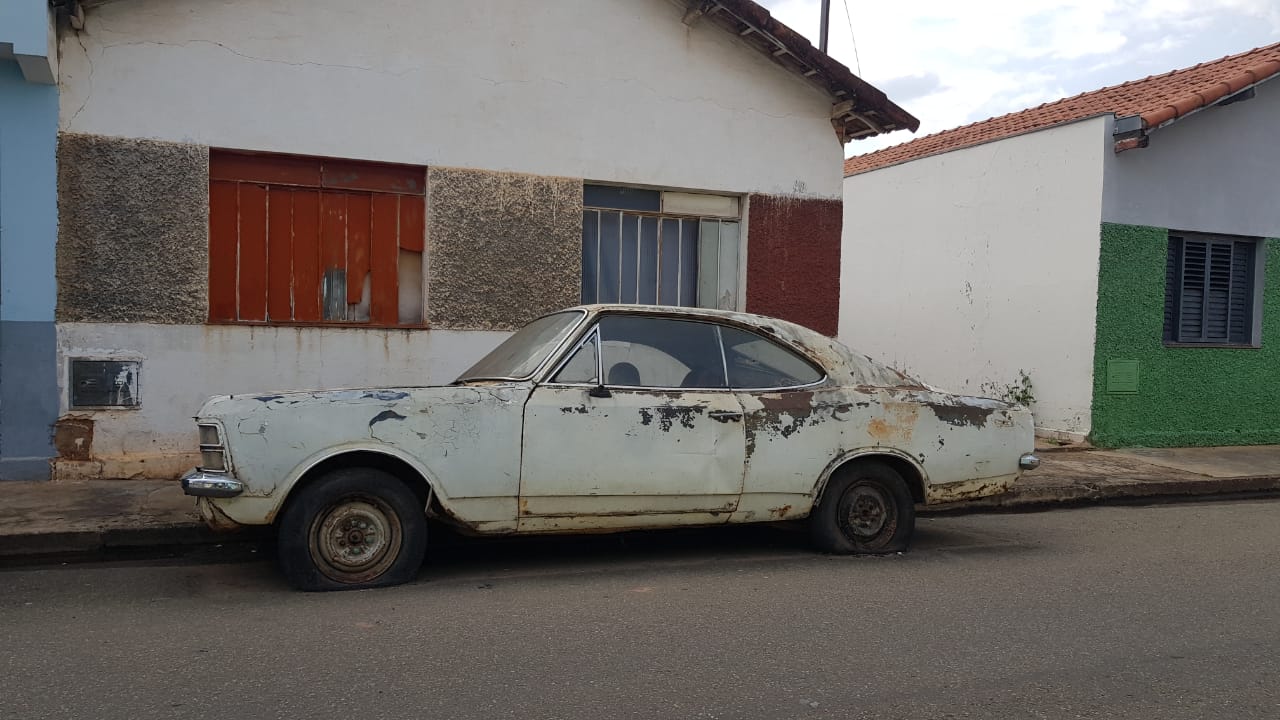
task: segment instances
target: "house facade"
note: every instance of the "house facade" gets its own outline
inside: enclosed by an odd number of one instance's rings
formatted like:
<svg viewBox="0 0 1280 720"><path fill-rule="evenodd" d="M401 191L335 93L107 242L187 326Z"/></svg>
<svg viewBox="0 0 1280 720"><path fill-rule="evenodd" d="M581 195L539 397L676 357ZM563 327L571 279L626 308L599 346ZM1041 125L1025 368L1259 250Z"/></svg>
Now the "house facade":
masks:
<svg viewBox="0 0 1280 720"><path fill-rule="evenodd" d="M83 27L62 33L57 155L56 356L53 472L54 478L175 477L195 463L197 440L190 418L208 395L267 390L446 383L525 321L563 306L600 301L727 307L777 315L834 335L838 325L842 147L849 139L916 125L914 118L751 2L646 0L540 2L536 13L517 0L484 3L318 0L264 3L253 0L118 0L83 4Z"/></svg>
<svg viewBox="0 0 1280 720"><path fill-rule="evenodd" d="M44 0L9 0L0 4L0 479L26 480L48 477L52 450L50 430L59 413L57 400L54 263L56 232L56 178L55 153L58 123L58 59L54 13Z"/></svg>
<svg viewBox="0 0 1280 720"><path fill-rule="evenodd" d="M1280 190L1274 171L1280 156L1280 45L1274 45L940 133L847 161L840 338L935 383L980 394L1017 395L1026 377L1041 433L1108 446L1169 446L1280 443L1280 207L1274 200Z"/></svg>

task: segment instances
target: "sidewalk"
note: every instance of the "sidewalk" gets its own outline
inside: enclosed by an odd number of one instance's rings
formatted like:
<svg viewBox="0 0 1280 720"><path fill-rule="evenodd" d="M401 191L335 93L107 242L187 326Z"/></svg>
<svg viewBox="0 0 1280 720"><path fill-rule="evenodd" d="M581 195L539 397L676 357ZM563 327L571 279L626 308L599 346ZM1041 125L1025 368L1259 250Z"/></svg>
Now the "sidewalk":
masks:
<svg viewBox="0 0 1280 720"><path fill-rule="evenodd" d="M1040 469L1026 473L1011 493L979 500L932 507L924 512L937 513L1027 509L1131 500L1168 500L1253 493L1280 493L1280 446L1114 450L1044 450ZM177 481L108 480L79 483L52 483L0 482L0 560L43 555L90 554L117 549L227 542L236 536L207 531L194 513L194 499L184 495Z"/></svg>

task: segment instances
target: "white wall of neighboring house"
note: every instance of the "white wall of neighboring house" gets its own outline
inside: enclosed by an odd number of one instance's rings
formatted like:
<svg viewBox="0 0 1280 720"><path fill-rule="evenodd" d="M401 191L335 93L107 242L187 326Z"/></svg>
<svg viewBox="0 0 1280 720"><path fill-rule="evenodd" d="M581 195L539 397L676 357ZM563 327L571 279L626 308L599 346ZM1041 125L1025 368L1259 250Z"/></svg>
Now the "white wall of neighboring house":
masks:
<svg viewBox="0 0 1280 720"><path fill-rule="evenodd" d="M93 8L84 32L63 38L62 131L167 140L219 147L509 171L696 189L840 197L839 142L830 126L831 99L710 23L682 24L683 8L668 0L541 1L533 12L527 0L460 2L453 0L282 0L265 4L257 0L132 0Z"/></svg>
<svg viewBox="0 0 1280 720"><path fill-rule="evenodd" d="M1089 431L1098 267L1106 118L1097 117L845 178L845 190L839 338L845 343L939 387L967 393L992 394L990 385L1010 386L1024 370L1033 382L1036 421L1041 430L1083 435Z"/></svg>
<svg viewBox="0 0 1280 720"><path fill-rule="evenodd" d="M694 190L840 198L840 146L830 123L831 98L710 23L682 24L683 8L668 0L542 1L533 13L525 0L462 2L451 0L222 0L132 0L90 7L83 32L67 31L61 41L60 130L65 133L159 140L201 146L536 174ZM474 331L284 328L113 323L61 323L58 332L61 410L68 413L67 364L71 357L125 357L143 360L141 409L95 412L94 465L66 468L92 476L173 475L195 459L193 414L206 396L230 392L446 382L498 342L506 333Z"/></svg>

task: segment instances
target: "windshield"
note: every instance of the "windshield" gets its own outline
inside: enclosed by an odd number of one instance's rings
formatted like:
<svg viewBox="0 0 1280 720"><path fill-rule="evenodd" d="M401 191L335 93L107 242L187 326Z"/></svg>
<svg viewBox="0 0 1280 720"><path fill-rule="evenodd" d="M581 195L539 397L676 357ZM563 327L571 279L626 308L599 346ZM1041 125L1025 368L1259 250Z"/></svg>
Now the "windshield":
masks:
<svg viewBox="0 0 1280 720"><path fill-rule="evenodd" d="M585 315L584 311L566 311L539 318L518 331L465 372L461 374L456 382L484 379L523 379L529 377L567 336Z"/></svg>

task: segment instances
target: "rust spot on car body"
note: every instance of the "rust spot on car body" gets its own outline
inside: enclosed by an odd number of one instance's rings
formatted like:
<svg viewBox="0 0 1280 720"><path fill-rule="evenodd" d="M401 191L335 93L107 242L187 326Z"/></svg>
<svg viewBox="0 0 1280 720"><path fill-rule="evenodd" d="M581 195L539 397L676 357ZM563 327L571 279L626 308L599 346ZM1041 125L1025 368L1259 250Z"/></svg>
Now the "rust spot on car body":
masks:
<svg viewBox="0 0 1280 720"><path fill-rule="evenodd" d="M927 502L931 504L957 502L996 495L1007 492L1014 481L1015 476L1007 477L994 477L941 484L930 484L927 489Z"/></svg>
<svg viewBox="0 0 1280 720"><path fill-rule="evenodd" d="M919 406L911 402L886 402L883 406L884 415L869 420L867 427L867 434L879 444L893 444L909 442L914 432L919 416Z"/></svg>
<svg viewBox="0 0 1280 720"><path fill-rule="evenodd" d="M970 426L981 428L985 426L988 418L996 407L986 407L960 402L953 404L937 402L926 402L926 406L930 408L939 420L950 425L959 427Z"/></svg>
<svg viewBox="0 0 1280 720"><path fill-rule="evenodd" d="M677 422L684 429L695 429L694 418L705 413L705 408L698 406L660 406L648 408L639 408L640 423L645 426L651 426L656 418L659 429L663 432L670 432Z"/></svg>
<svg viewBox="0 0 1280 720"><path fill-rule="evenodd" d="M769 516L780 519L789 514L792 509L791 505L787 504L779 507L769 509Z"/></svg>

